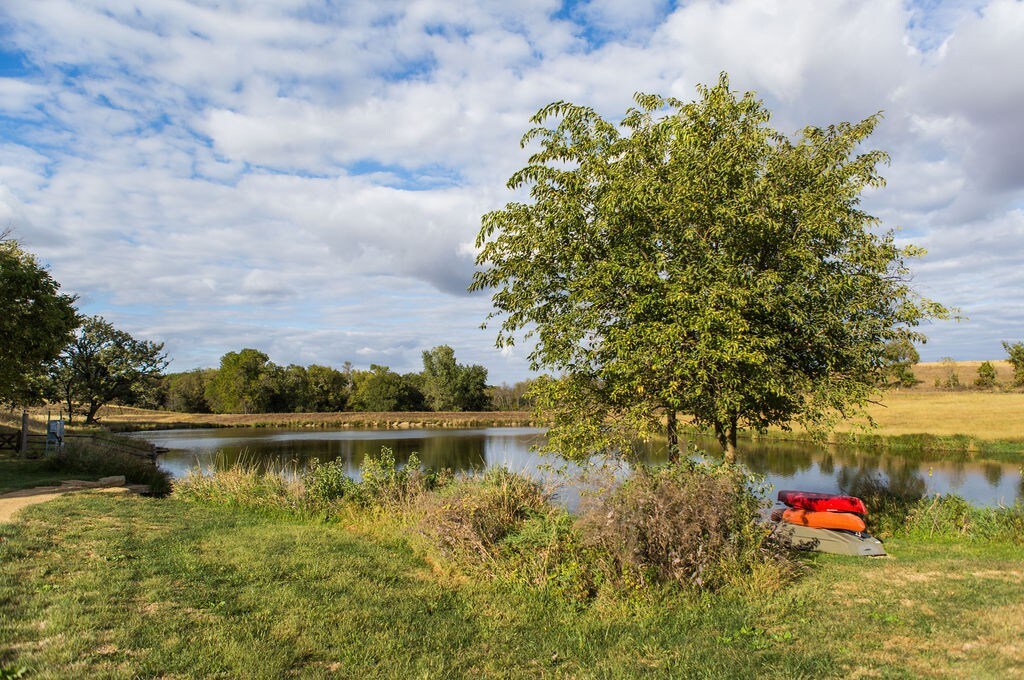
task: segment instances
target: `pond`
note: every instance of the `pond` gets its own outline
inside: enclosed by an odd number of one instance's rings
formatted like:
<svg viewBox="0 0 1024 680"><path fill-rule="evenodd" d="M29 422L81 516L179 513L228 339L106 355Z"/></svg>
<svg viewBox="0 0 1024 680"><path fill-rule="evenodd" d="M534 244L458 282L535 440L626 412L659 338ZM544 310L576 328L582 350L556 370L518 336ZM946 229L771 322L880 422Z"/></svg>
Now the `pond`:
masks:
<svg viewBox="0 0 1024 680"><path fill-rule="evenodd" d="M549 475L547 468L558 461L535 454L530 448L543 441L544 430L533 428L493 428L454 430L289 430L242 428L143 431L132 435L169 450L161 458L161 465L177 478L197 466L205 470L233 465L238 462L270 463L287 468L301 468L314 458L322 461L341 460L351 475L356 478L365 455L376 456L384 446L391 448L400 463L415 451L426 468L465 471L499 465L535 476ZM956 494L977 505L1011 504L1024 496L1021 464L986 461L955 461L879 454L845 447L824 447L809 443L741 441L738 457L748 468L764 476L773 487L855 495L867 484L880 482L905 495ZM638 454L646 462L662 462L666 457L664 442L643 447ZM692 440L700 449L717 452L717 445L712 439L699 437ZM565 500L571 504L575 494L570 491Z"/></svg>

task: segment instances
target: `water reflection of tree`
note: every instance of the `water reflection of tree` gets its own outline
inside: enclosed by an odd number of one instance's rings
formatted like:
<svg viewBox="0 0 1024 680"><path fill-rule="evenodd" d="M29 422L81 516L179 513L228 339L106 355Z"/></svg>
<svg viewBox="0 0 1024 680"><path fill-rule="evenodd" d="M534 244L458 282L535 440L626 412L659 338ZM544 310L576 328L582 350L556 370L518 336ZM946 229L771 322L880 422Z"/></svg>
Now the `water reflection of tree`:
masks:
<svg viewBox="0 0 1024 680"><path fill-rule="evenodd" d="M984 463L982 466L982 471L985 478L991 487L998 487L1003 477L1003 466L997 463Z"/></svg>

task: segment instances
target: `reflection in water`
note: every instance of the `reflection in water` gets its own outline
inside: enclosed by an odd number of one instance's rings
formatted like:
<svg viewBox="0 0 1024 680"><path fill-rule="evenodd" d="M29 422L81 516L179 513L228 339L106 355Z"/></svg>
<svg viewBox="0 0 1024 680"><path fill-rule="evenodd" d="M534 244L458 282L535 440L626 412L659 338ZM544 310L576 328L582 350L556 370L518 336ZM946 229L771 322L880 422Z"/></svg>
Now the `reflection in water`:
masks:
<svg viewBox="0 0 1024 680"><path fill-rule="evenodd" d="M313 459L342 461L347 472L356 478L364 457L378 455L382 446L390 447L401 465L415 451L426 468L466 471L497 465L540 477L547 476L546 466L559 467L557 458L540 458L530 449L543 441L543 431L532 428L489 428L469 430L385 430L297 431L227 428L212 430L172 430L134 434L170 451L160 461L174 476L182 476L197 465L205 470L242 462L268 464L287 469L302 469ZM1024 496L1024 483L1019 465L993 462L956 462L888 456L846 448L816 446L800 442L742 441L737 458L752 471L764 476L773 487L865 496L882 487L895 496L911 498L933 493L955 493L976 504L1009 504ZM640 462L657 463L666 461L666 443L657 441L635 446L632 453ZM689 437L688 450L709 452L706 457L720 458L717 441L708 437Z"/></svg>

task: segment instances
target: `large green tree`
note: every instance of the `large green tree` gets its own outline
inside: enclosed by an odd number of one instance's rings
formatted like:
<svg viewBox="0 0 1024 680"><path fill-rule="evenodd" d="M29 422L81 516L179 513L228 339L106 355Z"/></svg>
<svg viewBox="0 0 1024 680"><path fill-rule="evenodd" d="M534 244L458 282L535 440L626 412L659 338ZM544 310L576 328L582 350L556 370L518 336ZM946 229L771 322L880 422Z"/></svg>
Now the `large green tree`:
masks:
<svg viewBox="0 0 1024 680"><path fill-rule="evenodd" d="M73 417L76 407L82 404L86 414L86 424L94 423L100 407L113 401L131 402L139 396L140 392L151 388L153 378L160 374L167 365L162 343L140 340L116 328L100 316L92 316L84 319L81 327L51 366L50 374L52 382L67 407L69 419Z"/></svg>
<svg viewBox="0 0 1024 680"><path fill-rule="evenodd" d="M422 391L428 406L435 411L465 411L482 410L489 404L486 389L487 369L479 365L465 365L457 363L453 349L447 345L441 345L423 353Z"/></svg>
<svg viewBox="0 0 1024 680"><path fill-rule="evenodd" d="M416 410L423 407L423 395L413 378L418 377L410 375L404 376L393 371L387 366L371 364L369 371L357 371L353 373L354 387L351 403L352 410L379 412Z"/></svg>
<svg viewBox="0 0 1024 680"><path fill-rule="evenodd" d="M0 403L23 405L40 400L42 382L38 378L44 374L46 365L56 357L70 340L79 322L74 305L75 297L59 292L60 285L38 262L33 255L26 251L6 232L0 233L0 344Z"/></svg>
<svg viewBox="0 0 1024 680"><path fill-rule="evenodd" d="M507 184L512 190L529 189L530 198L485 215L477 241L480 250L472 289L493 289L494 314L502 319L497 345L509 346L521 333L535 342L529 356L535 369L553 370L560 378L541 382L537 401L552 417L550 448L581 457L600 449L627 450L632 437L653 435L667 422L670 456L678 457L677 416L688 416L695 425L713 430L728 460L734 459L738 430L800 423L820 431L873 398L880 383L886 344L895 340L921 341L915 327L923 317L944 314L942 307L914 295L905 259L921 251L896 246L893 235L859 207L862 191L884 184L876 168L887 159L882 151L861 149L880 117L821 128L809 127L792 140L769 126L769 112L751 92L738 97L724 75L714 87L700 87L696 102L640 94L619 125L606 120L588 107L558 101L539 110L522 142L538 149Z"/></svg>
<svg viewBox="0 0 1024 680"><path fill-rule="evenodd" d="M206 384L205 395L210 408L216 413L263 413L268 411L274 399L277 388L277 374L280 368L271 362L267 354L253 348L246 348L236 352L229 352L221 357L219 368Z"/></svg>

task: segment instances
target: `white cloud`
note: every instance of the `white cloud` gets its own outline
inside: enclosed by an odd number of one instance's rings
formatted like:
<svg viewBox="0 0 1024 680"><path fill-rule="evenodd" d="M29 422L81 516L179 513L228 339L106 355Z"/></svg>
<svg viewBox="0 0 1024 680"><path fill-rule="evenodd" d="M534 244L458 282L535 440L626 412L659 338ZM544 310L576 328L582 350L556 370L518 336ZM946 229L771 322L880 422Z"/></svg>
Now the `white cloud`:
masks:
<svg viewBox="0 0 1024 680"><path fill-rule="evenodd" d="M493 331L477 329L489 309L486 295L466 296L480 215L512 198L503 182L527 157L517 143L535 109L557 98L586 103L612 118L622 114L636 90L693 98L696 82L712 82L726 69L735 89L756 90L774 111L774 123L783 131L886 112L871 144L892 152L888 189L867 195L865 205L932 252L915 270L923 292L960 307L973 320L957 326L935 325L924 356L999 357L998 340L1024 335L1019 293L1024 262L1022 133L1024 38L1024 4L1009 1L906 4L897 0L628 2L592 0L563 13L557 0L511 3L416 1L330 3L154 0L128 5L110 0L39 0L0 8L7 46L24 54L25 74L0 78L0 102L6 117L0 141L0 217L51 264L56 277L93 311L166 342L178 368L213 364L224 351L257 345L279 362L387 363L402 371L419 367L419 352L436 344L453 344L461 360L489 365L494 381L519 379L526 370L521 348L504 356L493 347Z"/></svg>

